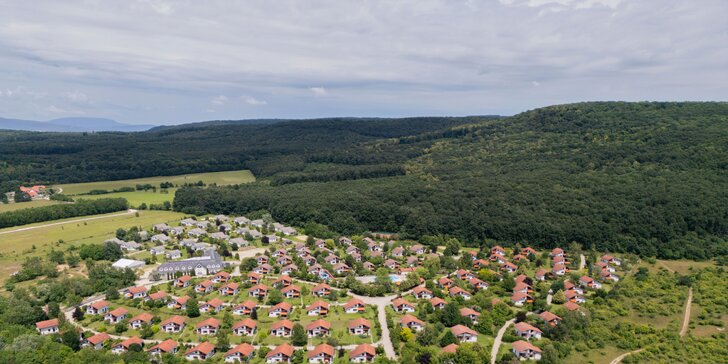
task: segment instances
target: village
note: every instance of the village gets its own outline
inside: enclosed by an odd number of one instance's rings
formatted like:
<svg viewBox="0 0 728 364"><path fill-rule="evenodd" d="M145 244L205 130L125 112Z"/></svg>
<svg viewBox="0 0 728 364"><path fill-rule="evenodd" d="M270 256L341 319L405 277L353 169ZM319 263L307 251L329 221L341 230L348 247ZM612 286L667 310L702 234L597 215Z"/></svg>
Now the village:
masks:
<svg viewBox="0 0 728 364"><path fill-rule="evenodd" d="M138 284L115 293L90 297L79 306L66 308L64 317L36 323L37 331L43 335L58 334L64 320L78 331L84 346L116 353L143 348L150 356L175 355L191 360L216 360L234 362L292 363L301 355L310 363L330 363L337 359L357 363L375 361L378 357L397 359L401 340L420 334L430 325L439 329L433 342L440 344L443 358L456 354L460 345L478 345L491 353L488 362L494 363L502 354L523 360L541 360L543 343L549 342L549 334L566 313L578 313L595 292L610 289L625 273L626 262L604 253L591 263L583 253L575 256L559 247L540 252L530 247L504 248L498 245L479 250L430 248L412 241L399 241L387 234L323 240L297 234L297 229L270 221L218 215L203 219L185 218L176 226L157 224L149 231L139 231L140 242L111 239L106 243L118 244L127 256L113 265L138 271ZM361 289L369 284L387 287L384 295L369 297ZM496 312L504 321L495 332L491 329ZM458 264L450 271L444 262L446 258ZM479 318L484 311L492 313L485 324Z"/></svg>

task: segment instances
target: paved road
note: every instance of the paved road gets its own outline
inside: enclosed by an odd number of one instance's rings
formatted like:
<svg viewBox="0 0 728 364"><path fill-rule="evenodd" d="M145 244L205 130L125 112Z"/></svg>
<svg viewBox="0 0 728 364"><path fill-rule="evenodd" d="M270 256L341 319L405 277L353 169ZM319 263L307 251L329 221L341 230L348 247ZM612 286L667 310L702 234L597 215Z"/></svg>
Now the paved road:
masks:
<svg viewBox="0 0 728 364"><path fill-rule="evenodd" d="M138 211L133 209L126 210L126 212L108 215L91 217L80 219L53 223L36 226L21 228L8 231L0 232L0 235L14 233L18 232L31 230L53 226L82 222L100 219L103 219L131 214L135 213Z"/></svg>
<svg viewBox="0 0 728 364"><path fill-rule="evenodd" d="M512 325L515 321L515 319L511 319L504 324L499 330L495 338L491 352L491 357L490 364L496 364L497 357L503 336L510 325Z"/></svg>
<svg viewBox="0 0 728 364"><path fill-rule="evenodd" d="M691 307L693 296L693 291L692 287L690 287L688 292L688 296L685 309L683 322L682 327L679 334L680 337L684 337L687 333L689 326L691 311Z"/></svg>
<svg viewBox="0 0 728 364"><path fill-rule="evenodd" d="M636 350L622 354L616 358L611 361L610 364L617 364L621 362L625 357L633 354L641 352L644 349L640 349Z"/></svg>
<svg viewBox="0 0 728 364"><path fill-rule="evenodd" d="M390 332L386 320L386 314L385 307L390 304L391 301L397 297L396 295L376 297L361 296L351 293L353 297L361 300L367 304L377 306L378 320L382 329L382 333L380 342L384 349L385 355L390 359L396 359L396 355L394 349L390 336Z"/></svg>

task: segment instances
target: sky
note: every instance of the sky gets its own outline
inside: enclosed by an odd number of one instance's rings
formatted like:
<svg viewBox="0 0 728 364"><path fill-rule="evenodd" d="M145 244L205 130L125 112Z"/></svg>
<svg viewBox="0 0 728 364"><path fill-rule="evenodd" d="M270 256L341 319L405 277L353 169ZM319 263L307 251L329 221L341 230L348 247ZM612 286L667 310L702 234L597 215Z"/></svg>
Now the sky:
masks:
<svg viewBox="0 0 728 364"><path fill-rule="evenodd" d="M264 118L306 118L340 116L382 117L510 114L548 105L597 100L725 101L728 93L728 0L412 0L307 1L155 0L117 1L87 0L5 0L0 3L0 117L42 120L72 116L105 117L132 124L172 124L208 120Z"/></svg>

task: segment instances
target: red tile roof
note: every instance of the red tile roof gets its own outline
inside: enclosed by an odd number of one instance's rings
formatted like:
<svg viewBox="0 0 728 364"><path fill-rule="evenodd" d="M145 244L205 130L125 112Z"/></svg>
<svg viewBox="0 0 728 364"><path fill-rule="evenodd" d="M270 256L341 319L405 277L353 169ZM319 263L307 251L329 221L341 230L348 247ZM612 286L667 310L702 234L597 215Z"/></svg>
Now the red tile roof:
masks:
<svg viewBox="0 0 728 364"><path fill-rule="evenodd" d="M515 351L519 352L523 352L529 350L530 350L541 353L541 349L537 347L526 341L520 340L512 343L512 346Z"/></svg>
<svg viewBox="0 0 728 364"><path fill-rule="evenodd" d="M240 356L246 357L250 356L252 354L255 349L253 346L247 343L241 343L225 353L224 355L225 357L238 353L242 355Z"/></svg>
<svg viewBox="0 0 728 364"><path fill-rule="evenodd" d="M199 352L204 354L205 355L209 355L215 348L214 344L213 344L209 342L203 342L190 349L185 353L186 355L195 352Z"/></svg>
<svg viewBox="0 0 728 364"><path fill-rule="evenodd" d="M96 344L102 343L110 339L110 336L106 333L98 333L88 338L87 341L93 345L98 345Z"/></svg>
<svg viewBox="0 0 728 364"><path fill-rule="evenodd" d="M463 334L468 334L472 336L477 336L477 332L463 325L457 325L450 328L452 333L456 336L459 336Z"/></svg>
<svg viewBox="0 0 728 364"><path fill-rule="evenodd" d="M320 355L321 354L325 354L325 355L333 357L334 355L334 348L331 346L327 344L320 344L315 347L314 350L310 351L307 356L308 358L312 358Z"/></svg>
<svg viewBox="0 0 728 364"><path fill-rule="evenodd" d="M240 321L239 321L232 326L232 330L243 327L253 328L257 327L257 323L256 321L249 318L246 318Z"/></svg>
<svg viewBox="0 0 728 364"><path fill-rule="evenodd" d="M167 319L160 323L160 326L164 326L171 323L178 324L176 325L182 326L185 322L185 317L184 317L176 315Z"/></svg>
<svg viewBox="0 0 728 364"><path fill-rule="evenodd" d="M306 330L312 330L319 327L329 330L331 329L331 323L325 320L320 319L312 322L305 327Z"/></svg>
<svg viewBox="0 0 728 364"><path fill-rule="evenodd" d="M278 354L282 354L285 356L289 357L293 355L294 349L291 345L285 343L275 348L266 355L266 359L274 356Z"/></svg>
<svg viewBox="0 0 728 364"><path fill-rule="evenodd" d="M109 305L109 302L102 300L100 301L98 301L91 304L91 307L97 310L98 310Z"/></svg>
<svg viewBox="0 0 728 364"><path fill-rule="evenodd" d="M362 318L358 318L348 322L347 326L351 329L360 326L368 327L370 328L372 327L371 322L366 319Z"/></svg>
<svg viewBox="0 0 728 364"><path fill-rule="evenodd" d="M179 345L176 341L169 339L166 340L150 348L149 351L151 351L155 349L159 349L161 351L166 353L171 351Z"/></svg>
<svg viewBox="0 0 728 364"><path fill-rule="evenodd" d="M453 343L448 345L441 349L445 353L449 353L453 354L456 353L459 346L458 345Z"/></svg>
<svg viewBox="0 0 728 364"><path fill-rule="evenodd" d="M376 354L376 350L372 345L368 344L362 344L354 348L349 354L349 358L353 358L365 353L371 356L375 356Z"/></svg>
<svg viewBox="0 0 728 364"><path fill-rule="evenodd" d="M209 318L203 321L202 321L196 325L196 328L200 328L206 326L210 326L215 328L219 328L220 326L220 321L217 319L213 318Z"/></svg>
<svg viewBox="0 0 728 364"><path fill-rule="evenodd" d="M292 330L294 325L293 321L287 320L281 320L272 324L271 329L272 330L274 330L283 327Z"/></svg>

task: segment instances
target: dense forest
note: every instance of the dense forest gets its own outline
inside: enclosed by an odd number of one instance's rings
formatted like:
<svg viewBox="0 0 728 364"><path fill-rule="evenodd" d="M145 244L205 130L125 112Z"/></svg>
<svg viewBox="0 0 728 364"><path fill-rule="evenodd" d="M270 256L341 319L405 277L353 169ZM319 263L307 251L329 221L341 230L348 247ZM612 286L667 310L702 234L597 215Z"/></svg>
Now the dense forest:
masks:
<svg viewBox="0 0 728 364"><path fill-rule="evenodd" d="M490 117L456 118L432 118L374 119L353 119L349 118L304 120L257 124L223 123L196 124L154 129L148 132L134 133L107 132L101 133L43 133L8 131L0 131L0 181L18 183L68 183L126 179L154 176L245 169L251 169L256 176L269 176L279 172L294 172L303 170L308 162L313 161L362 165L379 165L364 172L364 176L397 173L397 168L389 165L399 164L416 153L416 148L408 147L371 157L359 146L363 143L388 138L398 138L445 130L450 127L482 120ZM334 178L341 179L342 175L328 171Z"/></svg>
<svg viewBox="0 0 728 364"><path fill-rule="evenodd" d="M427 235L451 235L473 245L490 238L505 243L525 242L541 247L549 247L574 241L600 250L627 251L647 256L704 259L728 254L728 143L728 103L586 103L550 107L526 112L509 118L484 120L472 125L455 127L448 132L381 140L365 145L367 159L378 160L380 154L410 155L402 165L407 175L365 179L311 183L259 183L228 188L184 189L176 193L175 208L187 212L245 213L268 209L276 219L299 225L315 222L329 226L332 230L347 234L369 230L398 232L406 237L417 238ZM337 169L343 171L355 164L347 161L348 152L331 151L330 160L338 161ZM302 181L306 180L301 174L318 175L316 160L295 175Z"/></svg>
<svg viewBox="0 0 728 364"><path fill-rule="evenodd" d="M249 168L256 174L258 182L241 186L180 189L174 201L175 209L190 213L245 213L267 210L279 221L302 226L312 223L324 224L334 232L348 234L366 231L391 231L412 239L439 235L455 237L472 246L491 239L503 244L522 242L548 248L574 241L600 250L627 251L650 257L704 259L728 255L728 103L631 103L605 102L562 105L533 110L509 117L374 119L319 119L245 125L218 123L163 128L141 133L58 134L54 133L0 132L0 173L1 179L45 183L76 182Z"/></svg>

